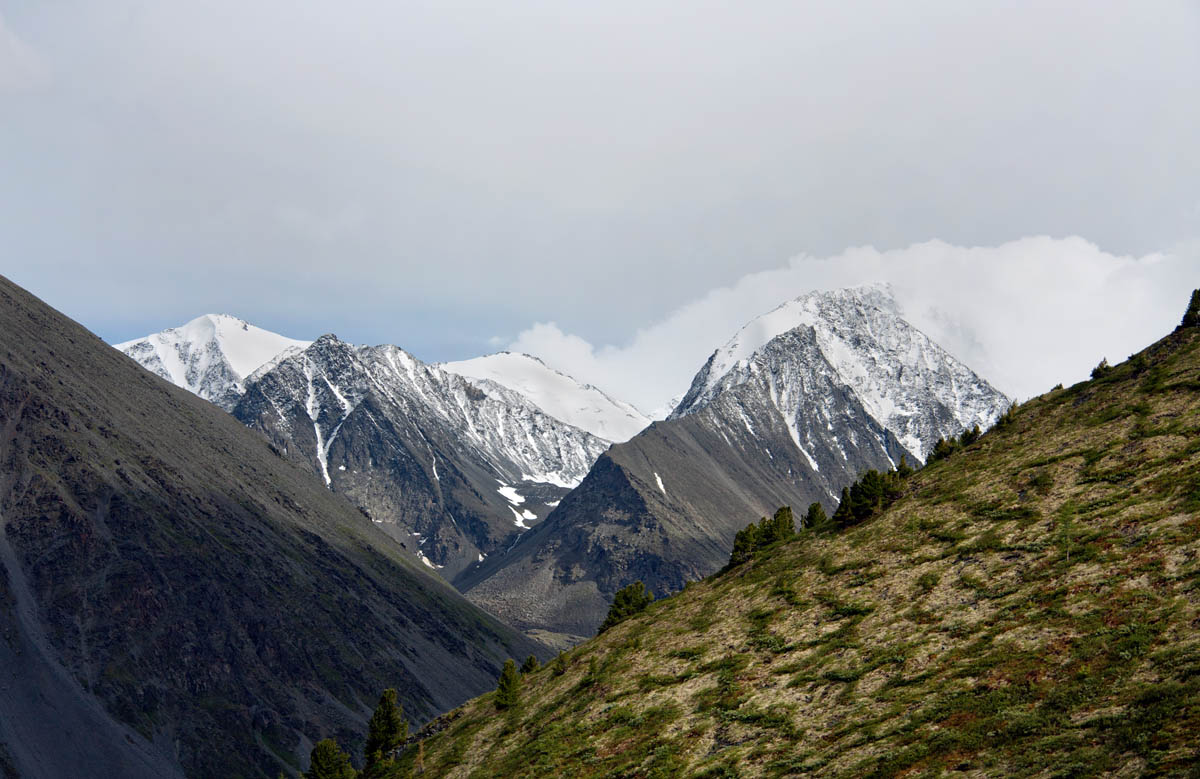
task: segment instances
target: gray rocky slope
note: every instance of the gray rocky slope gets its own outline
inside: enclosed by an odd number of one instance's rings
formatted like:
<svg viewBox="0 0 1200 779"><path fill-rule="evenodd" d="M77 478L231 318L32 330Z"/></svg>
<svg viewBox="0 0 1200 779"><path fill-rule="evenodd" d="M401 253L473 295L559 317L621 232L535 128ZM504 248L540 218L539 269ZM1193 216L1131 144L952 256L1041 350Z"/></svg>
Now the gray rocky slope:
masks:
<svg viewBox="0 0 1200 779"><path fill-rule="evenodd" d="M478 609L408 555L345 499L272 450L268 442L213 405L156 377L11 283L0 277L0 762L25 777L275 776L303 764L313 742L328 735L359 751L367 719L382 688L396 686L408 716L418 723L492 687L503 660L545 650Z"/></svg>
<svg viewBox="0 0 1200 779"><path fill-rule="evenodd" d="M787 504L800 511L816 500L832 512L841 489L868 468L889 469L903 457L918 464L937 440L978 424L986 428L1009 404L1009 400L902 319L886 288L872 287L805 295L748 324L710 358L671 417L603 454L583 481L542 524L529 533L506 555L488 560L460 581L469 598L519 627L579 636L591 635L616 589L640 579L661 595L680 589L684 583L713 573L727 561L734 534L749 522Z"/></svg>
<svg viewBox="0 0 1200 779"><path fill-rule="evenodd" d="M347 496L384 530L450 579L514 543L518 537L545 517L570 488L578 484L610 443L546 414L523 395L490 380L467 377L421 361L396 346L355 347L327 334L302 351L286 354L248 378L246 391L231 412L239 421L266 434L282 453L303 462L333 491Z"/></svg>

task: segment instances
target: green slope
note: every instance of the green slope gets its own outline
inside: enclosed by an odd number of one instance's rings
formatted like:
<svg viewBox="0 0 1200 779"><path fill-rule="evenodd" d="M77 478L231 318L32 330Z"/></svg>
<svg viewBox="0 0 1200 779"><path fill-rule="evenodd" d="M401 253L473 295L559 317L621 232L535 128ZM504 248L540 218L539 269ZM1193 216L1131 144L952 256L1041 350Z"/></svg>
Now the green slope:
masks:
<svg viewBox="0 0 1200 779"><path fill-rule="evenodd" d="M150 374L70 320L0 277L0 770L7 760L25 777L92 776L274 776L304 764L313 741L333 734L355 747L382 687L397 687L408 716L419 723L489 688L505 658L545 650L473 606L444 583L421 569L357 510L220 409Z"/></svg>
<svg viewBox="0 0 1200 779"><path fill-rule="evenodd" d="M961 771L978 776L1184 774L1197 771L1200 745L1200 328L1178 331L1100 378L1038 397L1018 409L1010 422L907 479L905 496L878 517L829 536L804 532L747 563L684 590L567 654L565 670L546 667L525 678L519 707L498 713L489 694L439 719L432 735L403 755L404 771L418 766L434 776L778 776L808 773L832 776L890 776Z"/></svg>

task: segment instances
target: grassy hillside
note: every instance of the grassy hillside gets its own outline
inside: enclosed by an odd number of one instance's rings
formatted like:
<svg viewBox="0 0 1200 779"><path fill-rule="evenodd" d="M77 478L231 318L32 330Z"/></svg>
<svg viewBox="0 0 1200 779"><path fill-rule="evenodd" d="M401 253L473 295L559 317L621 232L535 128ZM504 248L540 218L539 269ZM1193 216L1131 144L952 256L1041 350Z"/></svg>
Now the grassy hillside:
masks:
<svg viewBox="0 0 1200 779"><path fill-rule="evenodd" d="M525 678L518 707L499 712L488 694L435 721L435 733L405 754L402 768L437 776L776 776L810 772L833 776L883 776L961 771L978 775L1184 774L1197 771L1200 745L1200 328L1181 330L1096 379L1049 393L1020 407L1010 421L967 448L910 476L902 500L866 523L835 534L800 533L794 540L764 551L753 561L690 587L567 654L565 667L548 666Z"/></svg>

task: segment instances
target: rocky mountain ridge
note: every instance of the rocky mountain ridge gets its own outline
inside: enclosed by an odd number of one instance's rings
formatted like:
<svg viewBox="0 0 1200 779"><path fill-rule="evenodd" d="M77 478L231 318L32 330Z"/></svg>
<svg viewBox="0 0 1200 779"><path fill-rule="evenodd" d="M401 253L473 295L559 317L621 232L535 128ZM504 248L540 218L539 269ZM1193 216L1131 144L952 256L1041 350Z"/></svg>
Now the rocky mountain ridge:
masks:
<svg viewBox="0 0 1200 779"><path fill-rule="evenodd" d="M591 635L616 589L640 579L657 593L671 593L723 566L736 531L783 504L802 510L815 501L832 511L842 488L868 469L889 469L904 459L917 464L938 438L952 436L977 424L986 428L1011 402L902 319L885 288L872 287L806 295L752 321L708 360L669 419L606 451L583 481L544 522L502 557L491 557L459 582L472 600L524 629L539 628L577 637Z"/></svg>
<svg viewBox="0 0 1200 779"><path fill-rule="evenodd" d="M246 425L264 432L286 455L303 460L330 489L348 496L384 529L449 578L510 545L522 533L542 519L565 493L580 481L609 443L549 416L523 396L490 380L469 378L423 362L395 346L355 347L327 334L302 351L289 354L255 375L232 414Z"/></svg>

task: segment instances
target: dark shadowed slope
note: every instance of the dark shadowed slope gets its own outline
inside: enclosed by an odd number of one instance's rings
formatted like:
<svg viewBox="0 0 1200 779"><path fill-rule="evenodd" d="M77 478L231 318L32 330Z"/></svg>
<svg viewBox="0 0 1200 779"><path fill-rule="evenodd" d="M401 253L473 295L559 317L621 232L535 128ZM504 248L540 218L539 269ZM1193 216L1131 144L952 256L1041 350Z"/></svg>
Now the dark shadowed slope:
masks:
<svg viewBox="0 0 1200 779"><path fill-rule="evenodd" d="M416 564L354 508L306 472L276 455L261 437L218 408L158 378L6 280L0 281L0 661L0 766L10 762L24 776L156 776L178 771L195 776L269 776L294 771L314 740L331 734L353 745L382 687L396 686L409 717L421 721L493 686L502 661L542 649L471 605Z"/></svg>

